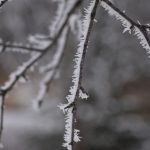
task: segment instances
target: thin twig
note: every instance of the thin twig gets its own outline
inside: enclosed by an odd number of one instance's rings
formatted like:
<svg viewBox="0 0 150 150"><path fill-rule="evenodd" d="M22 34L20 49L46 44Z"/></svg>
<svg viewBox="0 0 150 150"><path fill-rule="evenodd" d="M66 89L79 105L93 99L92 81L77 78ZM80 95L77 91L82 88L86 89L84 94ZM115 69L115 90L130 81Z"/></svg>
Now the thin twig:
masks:
<svg viewBox="0 0 150 150"><path fill-rule="evenodd" d="M90 21L89 26L87 30L87 34L85 39L83 48L83 52L82 56L79 71L80 69L79 73L80 71L79 76L78 87L76 93L74 101L75 103L73 110L72 114L73 112L72 130L73 128L72 133L72 141L71 139L72 146L72 150L74 149L74 131L75 127L76 111L76 103L79 97L79 91L81 87L82 78L83 72L84 63L86 55L88 44L89 40L93 25L96 14L97 8L99 1L100 0L95 0L93 9L92 10L90 16Z"/></svg>
<svg viewBox="0 0 150 150"><path fill-rule="evenodd" d="M126 14L118 8L109 0L101 0L101 1L106 3L113 9L117 12L119 13L117 14L119 14L127 20L134 26L140 27L146 29L148 29L146 28L150 29L150 26L148 25L144 25L137 23L131 18Z"/></svg>
<svg viewBox="0 0 150 150"><path fill-rule="evenodd" d="M1 0L0 3L0 7L1 7L7 2L9 1L7 0Z"/></svg>
<svg viewBox="0 0 150 150"><path fill-rule="evenodd" d="M49 62L47 66L45 66L41 67L41 71L44 75L43 79L40 82L40 89L36 99L35 100L34 99L35 103L36 108L40 108L43 103L44 99L44 97L48 91L50 86L50 85L54 79L55 76L62 61L64 54L65 47L67 39L68 34L68 30L69 30L67 26L66 26L63 31L61 36L60 36L58 41L57 44L57 48L55 53L52 59L53 60Z"/></svg>
<svg viewBox="0 0 150 150"><path fill-rule="evenodd" d="M65 112L66 117L66 121L64 139L65 143L62 145L65 147L69 150L73 150L74 148L74 142L76 142L80 141L80 139L78 135L79 131L75 129L76 110L76 104L79 97L79 93L81 85L82 79L82 75L85 57L89 39L91 31L92 31L93 24L96 13L97 8L99 1L100 0L92 0L89 7L87 10L85 10L86 15L83 24L83 31L81 35L81 39L79 44L79 48L78 48L74 58L75 62L73 75L72 78L73 86L70 87L70 93L67 97L67 99L68 103L63 105L58 106Z"/></svg>
<svg viewBox="0 0 150 150"><path fill-rule="evenodd" d="M42 52L43 49L35 48L31 46L27 46L14 44L2 42L0 42L0 47L1 45L2 49L5 49L1 51L3 52L8 51L13 51L13 48L15 52L16 51L18 50L24 52L22 51L29 52ZM9 50L10 49L12 50Z"/></svg>

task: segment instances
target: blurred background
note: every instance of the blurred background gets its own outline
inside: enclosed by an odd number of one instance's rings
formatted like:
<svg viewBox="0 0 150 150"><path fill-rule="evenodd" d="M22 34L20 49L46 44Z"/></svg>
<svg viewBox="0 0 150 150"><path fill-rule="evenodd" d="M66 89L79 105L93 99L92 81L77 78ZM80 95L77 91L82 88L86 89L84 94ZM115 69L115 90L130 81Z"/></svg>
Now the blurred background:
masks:
<svg viewBox="0 0 150 150"><path fill-rule="evenodd" d="M139 45L139 41L134 36L127 33L122 34L123 28L120 23L108 15L103 8L99 7L96 18L98 21L94 26L90 41L84 69L83 85L91 97L86 101L78 101L78 110L77 126L81 131L82 141L76 145L76 150L150 150L150 61L144 49ZM71 78L73 66L73 59L77 45L74 35L70 33L66 47L65 54L58 77L53 82L50 86L49 93L45 96L43 105L40 111L35 111L32 106L34 97L37 95L41 77L37 70L28 73L31 80L26 83L18 83L16 87L10 92L6 101L6 106L4 124L3 144L5 145L4 150L61 150L65 149L60 145L63 143L64 125L64 117L62 113L56 106L65 102L65 97L68 93L69 86L71 85ZM51 0L15 0L7 3L0 11L0 37L5 41L27 42L27 36L38 33L47 35L49 31L49 27L58 5ZM126 14L135 20L139 20L143 24L150 23L150 17L149 0L114 0L115 5L121 9L126 11ZM7 81L9 74L25 61L29 59L29 55L16 53L7 52L0 54L0 85ZM51 53L44 58L46 62L51 57Z"/></svg>

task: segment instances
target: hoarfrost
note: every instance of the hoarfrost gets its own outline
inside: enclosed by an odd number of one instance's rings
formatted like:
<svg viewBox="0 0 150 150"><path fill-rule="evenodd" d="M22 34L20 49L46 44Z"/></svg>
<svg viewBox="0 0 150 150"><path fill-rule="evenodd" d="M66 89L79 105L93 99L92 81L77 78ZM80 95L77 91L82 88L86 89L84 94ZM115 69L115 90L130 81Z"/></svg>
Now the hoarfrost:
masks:
<svg viewBox="0 0 150 150"><path fill-rule="evenodd" d="M68 27L66 27L63 32L58 42L58 46L55 54L52 61L50 61L50 63L48 65L44 66L40 69L41 74L42 73L46 72L46 75L45 76L40 83L40 89L36 99L33 101L35 101L34 105L36 109L40 107L43 101L43 99L48 89L49 83L53 80L55 75L57 72L57 68L60 63L64 50L67 36L68 31ZM35 104L36 103L38 104Z"/></svg>
<svg viewBox="0 0 150 150"><path fill-rule="evenodd" d="M150 47L148 41L146 39L145 35L141 32L139 28L135 27L134 28L134 33L140 41L140 43L145 50L146 48L147 53L150 54Z"/></svg>
<svg viewBox="0 0 150 150"><path fill-rule="evenodd" d="M88 97L89 97L87 93L80 89L79 93L79 97L82 99L88 99Z"/></svg>
<svg viewBox="0 0 150 150"><path fill-rule="evenodd" d="M131 35L131 28L132 24L121 15L107 4L106 2L102 1L101 0L100 5L110 14L108 15L113 16L122 23L122 25L124 28L123 33L127 32L128 31Z"/></svg>
<svg viewBox="0 0 150 150"><path fill-rule="evenodd" d="M36 55L32 55L32 57L26 62L22 64L24 65L19 66L17 70L16 71L11 73L9 77L9 80L5 82L5 83L1 88L1 90L5 90L3 91L8 90L16 83L16 80L18 80L18 78L22 77L23 73L28 69L28 66L29 68L31 64L40 57L41 54L39 53L34 54Z"/></svg>
<svg viewBox="0 0 150 150"><path fill-rule="evenodd" d="M72 145L71 143L73 142L72 139L73 137L74 142L77 142L80 141L80 138L78 134L79 134L79 130L74 130L73 126L74 122L74 116L73 111L74 107L72 106L76 100L76 99L79 95L78 94L80 86L80 81L81 69L82 61L84 56L85 44L86 44L89 31L91 20L91 14L95 6L96 2L96 0L92 0L94 1L91 1L89 7L86 9L84 9L85 15L83 19L82 30L80 37L80 43L79 43L77 51L75 55L74 62L75 62L74 69L72 77L72 80L73 86L70 87L69 94L66 98L68 103L68 104L58 106L64 111L66 117L65 120L66 120L65 129L64 142L66 142L62 145L65 147L69 150L72 150ZM67 107L67 111L66 109Z"/></svg>

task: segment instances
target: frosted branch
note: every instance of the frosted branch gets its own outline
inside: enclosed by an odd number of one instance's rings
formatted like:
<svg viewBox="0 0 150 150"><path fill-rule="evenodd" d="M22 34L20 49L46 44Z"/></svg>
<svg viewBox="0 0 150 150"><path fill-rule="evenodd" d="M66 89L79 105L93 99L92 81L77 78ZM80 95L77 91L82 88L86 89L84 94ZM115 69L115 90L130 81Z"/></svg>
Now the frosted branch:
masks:
<svg viewBox="0 0 150 150"><path fill-rule="evenodd" d="M21 43L17 43L3 42L1 40L0 45L0 49L1 47L0 51L1 53L4 52L16 52L25 53L36 52L40 52L44 49L36 48L32 47L30 44L26 45L25 45Z"/></svg>
<svg viewBox="0 0 150 150"><path fill-rule="evenodd" d="M84 99L82 100L87 100L89 97L88 93L85 91L83 87L80 87L79 94L79 98Z"/></svg>
<svg viewBox="0 0 150 150"><path fill-rule="evenodd" d="M67 104L58 106L65 112L66 118L65 130L64 139L65 143L62 145L65 147L69 150L73 150L74 146L74 142L80 141L80 139L78 136L79 132L79 130L77 135L76 132L75 127L76 109L76 103L79 97L79 92L81 85L82 78L82 74L86 52L90 35L93 25L94 19L96 14L97 6L99 2L99 0L95 0L91 1L89 6L88 9L85 9L85 15L83 19L83 28L82 30L80 42L74 59L75 63L74 68L72 79L73 86L71 86L69 92L71 93L66 97L67 101ZM74 140L77 139L79 140Z"/></svg>
<svg viewBox="0 0 150 150"><path fill-rule="evenodd" d="M41 73L46 74L40 83L40 89L37 97L34 101L35 107L36 108L42 107L41 106L43 102L44 97L48 91L49 87L55 76L61 63L63 56L66 42L68 31L68 27L65 27L64 30L61 35L59 39L57 44L57 48L55 54L49 64L40 68Z"/></svg>
<svg viewBox="0 0 150 150"><path fill-rule="evenodd" d="M100 5L112 16L114 16L117 20L121 21L122 24L124 28L123 33L127 31L131 34L132 30L135 36L136 35L137 37L140 41L140 43L145 50L146 48L147 53L150 53L150 40L148 36L148 31L150 28L150 26L148 25L143 25L138 22L137 24L135 21L134 21L128 16L114 5L114 4L110 2L112 1L106 0L101 0L101 1Z"/></svg>

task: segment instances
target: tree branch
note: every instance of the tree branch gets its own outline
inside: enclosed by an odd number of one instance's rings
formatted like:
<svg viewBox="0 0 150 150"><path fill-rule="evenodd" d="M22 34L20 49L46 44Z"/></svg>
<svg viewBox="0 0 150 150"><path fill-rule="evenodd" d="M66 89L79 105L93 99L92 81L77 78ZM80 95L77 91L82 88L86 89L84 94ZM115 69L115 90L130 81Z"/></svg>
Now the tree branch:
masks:
<svg viewBox="0 0 150 150"><path fill-rule="evenodd" d="M41 71L40 72L44 74L44 78L42 80L40 84L40 89L38 94L36 98L34 103L35 103L35 108L40 108L43 103L44 96L45 96L49 89L49 87L55 76L57 72L63 58L64 52L65 47L68 33L68 29L69 30L67 26L64 29L64 30L58 41L57 48L55 53L52 59L53 60L49 62L47 66L42 66L44 67L40 68Z"/></svg>
<svg viewBox="0 0 150 150"><path fill-rule="evenodd" d="M79 93L81 85L83 68L84 64L85 56L86 56L86 52L90 35L93 25L94 20L96 13L97 8L99 1L100 0L93 0L90 4L90 5L87 10L86 8L85 11L86 15L84 16L83 27L83 31L81 35L81 39L79 44L79 48L77 50L75 57L75 63L74 70L72 78L73 85L70 89L70 94L66 97L68 102L67 104L58 106L65 112L66 118L65 132L64 139L65 143L62 145L65 147L69 150L73 150L74 148L74 142L76 142L80 141L80 139L78 135L79 134L79 130L76 130L75 127L76 109L76 103L79 97Z"/></svg>
<svg viewBox="0 0 150 150"><path fill-rule="evenodd" d="M150 53L150 40L148 36L148 31L150 28L150 26L148 25L143 25L139 23L137 23L128 16L123 12L119 9L112 3L108 0L101 0L101 5L111 16L115 16L116 19L121 21L121 22L124 27L124 29L123 33L127 31L129 31L130 34L132 30L135 36L136 35L140 41L140 43L145 50L146 48L147 53Z"/></svg>
<svg viewBox="0 0 150 150"><path fill-rule="evenodd" d="M43 49L35 48L30 45L23 46L25 45L21 44L16 44L14 43L12 44L8 42L4 43L6 42L0 42L0 46L2 47L0 52L10 52L8 51L13 52L13 51L16 52L28 53L31 52L42 52Z"/></svg>

